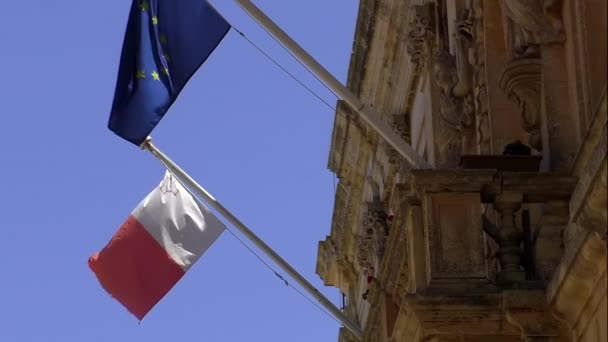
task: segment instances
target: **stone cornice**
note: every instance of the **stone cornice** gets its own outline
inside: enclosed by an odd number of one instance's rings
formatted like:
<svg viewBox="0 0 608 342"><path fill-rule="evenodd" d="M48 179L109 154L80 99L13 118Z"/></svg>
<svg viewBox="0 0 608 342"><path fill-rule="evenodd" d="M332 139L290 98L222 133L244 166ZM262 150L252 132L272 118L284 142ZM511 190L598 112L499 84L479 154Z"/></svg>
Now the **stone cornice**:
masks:
<svg viewBox="0 0 608 342"><path fill-rule="evenodd" d="M356 26L346 85L355 95L359 96L360 87L364 74L369 52L368 48L373 36L376 19L377 5L381 0L361 0L359 6ZM340 120L347 120L347 125L355 117L346 104L342 101L337 101L337 108L336 116L332 133L332 143L330 148L329 163L329 169L337 173L339 161L337 155L343 156L344 144L346 137L337 137L338 126L345 124Z"/></svg>
<svg viewBox="0 0 608 342"><path fill-rule="evenodd" d="M359 7L355 34L347 79L347 86L355 95L359 95L361 81L364 79L365 67L369 53L369 46L374 34L374 28L377 17L377 10L380 0L361 0Z"/></svg>
<svg viewBox="0 0 608 342"><path fill-rule="evenodd" d="M481 192L481 200L485 203L492 202L497 195L504 193L523 193L523 203L537 203L561 200L569 200L577 181L576 177L549 173L525 172L505 172L494 170L475 170L461 169L447 170L412 170L413 179L412 190L419 192Z"/></svg>
<svg viewBox="0 0 608 342"><path fill-rule="evenodd" d="M404 38L410 11L410 0L362 0L360 4L347 80L347 87L364 102L369 102L362 93L365 86L374 87L374 93L382 94L373 105L375 114L384 117L405 140L409 142L409 119L406 107L405 112L397 113L386 98L399 97L394 95L394 87L398 84L407 83L408 88L416 85L409 79L413 77L405 66L410 65L409 61L405 64L399 56L405 53L405 42ZM369 140L372 145L376 144L377 134L353 113L343 101L338 101L336 116L332 133L332 139L328 164L331 171L338 172L340 164L345 152L345 142L354 131L359 131L363 138ZM371 47L378 39L385 45L378 56L371 51ZM377 85L372 85L378 78L377 73L387 74ZM404 119L405 123L394 119L394 115ZM383 65L380 69L370 70L375 65ZM382 27L382 32L378 32L378 27ZM381 107L386 104L386 108Z"/></svg>
<svg viewBox="0 0 608 342"><path fill-rule="evenodd" d="M587 310L589 305L597 305L592 298L598 293L606 295L606 289L597 288L602 284L603 277L605 288L606 266L606 242L600 238L598 233L581 230L573 243L577 244L572 248L575 252L566 254L555 272L551 281L547 287L547 298L559 317L566 321L579 337L590 318L589 313L594 311Z"/></svg>
<svg viewBox="0 0 608 342"><path fill-rule="evenodd" d="M580 147L575 159L571 173L577 176L581 174L589 161L592 157L593 152L596 148L596 147L600 142L602 134L602 130L605 129L607 122L607 111L608 113L607 105L607 89L604 88L602 99L595 112L594 118L588 130L584 140Z"/></svg>
<svg viewBox="0 0 608 342"><path fill-rule="evenodd" d="M575 175L579 177L580 181L573 193L570 205L571 221L576 222L580 220L587 221L580 223L587 228L605 235L607 222L606 219L606 191L607 156L608 149L607 144L607 111L606 88L604 91L603 98L584 142L580 147L572 172Z"/></svg>
<svg viewBox="0 0 608 342"><path fill-rule="evenodd" d="M557 312L573 329L577 340L585 330L591 319L590 315L598 304L598 295L605 295L607 258L606 234L607 224L606 211L607 199L607 159L606 90L604 90L603 100L585 139L579 150L571 173L580 178L569 203L571 225L567 228L572 238L567 241L567 249L547 288L547 298Z"/></svg>

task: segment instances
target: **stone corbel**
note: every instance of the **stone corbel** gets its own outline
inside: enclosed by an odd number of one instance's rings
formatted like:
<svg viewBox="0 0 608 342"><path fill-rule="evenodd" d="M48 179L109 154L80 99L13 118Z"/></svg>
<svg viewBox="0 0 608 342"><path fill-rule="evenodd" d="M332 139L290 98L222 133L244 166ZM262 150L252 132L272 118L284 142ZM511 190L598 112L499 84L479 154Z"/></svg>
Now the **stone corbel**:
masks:
<svg viewBox="0 0 608 342"><path fill-rule="evenodd" d="M529 58L525 59L517 59L507 64L500 77L499 82L499 86L503 90L510 100L518 106L522 120L522 127L529 135L529 144L538 151L542 151L541 123L540 119L541 101L541 60L534 58Z"/></svg>

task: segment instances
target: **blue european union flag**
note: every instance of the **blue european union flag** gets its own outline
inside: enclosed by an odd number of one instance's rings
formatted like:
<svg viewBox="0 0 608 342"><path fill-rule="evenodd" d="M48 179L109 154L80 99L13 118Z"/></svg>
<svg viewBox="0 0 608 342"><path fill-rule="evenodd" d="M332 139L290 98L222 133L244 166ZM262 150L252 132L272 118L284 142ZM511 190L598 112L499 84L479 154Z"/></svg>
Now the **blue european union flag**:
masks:
<svg viewBox="0 0 608 342"><path fill-rule="evenodd" d="M133 0L124 39L114 99L108 126L116 134L126 140L140 146L163 117L188 81L219 44L230 29L230 25L206 0Z"/></svg>

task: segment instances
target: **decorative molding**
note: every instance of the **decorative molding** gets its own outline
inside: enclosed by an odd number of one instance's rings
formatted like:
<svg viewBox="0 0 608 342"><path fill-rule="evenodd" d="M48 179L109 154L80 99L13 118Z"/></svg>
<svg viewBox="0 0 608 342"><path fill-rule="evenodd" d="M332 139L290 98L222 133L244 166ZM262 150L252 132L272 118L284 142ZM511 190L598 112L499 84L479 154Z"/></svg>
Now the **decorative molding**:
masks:
<svg viewBox="0 0 608 342"><path fill-rule="evenodd" d="M605 292L606 242L606 215L601 206L606 196L606 138L605 113L599 116L599 129L591 133L604 145L586 143L571 174L459 169L411 170L399 154L339 100L329 165L339 176L330 236L320 244L317 271L326 283L338 287L350 298L344 312L364 327L364 341L431 340L558 340L555 318L558 313L570 327L583 333L595 312L596 302ZM377 111L406 142L410 142L412 107L430 109L417 123L426 125L414 145L427 153L436 167L449 167L462 154L489 154L512 135L522 140L522 130L507 123L520 122L530 137L530 145L540 151L543 106L560 106L542 87L553 84L546 70L563 70L550 60L566 47L567 68L574 73L567 84L570 94L590 106L575 87L590 87L577 75L587 69L570 55L583 53L578 35L569 34L569 46L546 46L563 42L560 13L562 0L462 0L361 0L348 81L349 88ZM553 262L545 274L553 280L546 293L535 291L546 284L518 281L519 292L509 292L508 286L495 286L496 275L487 269L488 245L498 248L480 227L484 204L499 202L487 212L497 219L497 240L502 241L502 270L519 273L520 237L516 235L519 203L546 203L525 205L532 213L534 226L542 228L549 248L565 242L562 249L557 247L544 259ZM375 193L378 202L369 203L368 174L383 181L382 193ZM581 4L574 0L563 9L571 21L590 19L580 13ZM394 321L387 319L387 303L394 303L398 313ZM339 342L354 342L355 338L342 328ZM543 132L543 139L560 142L551 130ZM396 218L389 223L386 219L388 203ZM562 111L546 110L549 121ZM570 128L569 119L563 116L561 128ZM551 144L551 152L559 152L561 145ZM503 91L519 108L506 102ZM505 193L516 193L516 198L505 198ZM569 244L569 237L584 241ZM450 39L452 50L443 50ZM549 311L547 298L556 312ZM562 228L576 226L575 232ZM372 173L370 163L377 163Z"/></svg>
<svg viewBox="0 0 608 342"><path fill-rule="evenodd" d="M400 332L400 337L407 334L408 326L421 330L415 335L422 336L415 341L466 341L470 340L479 341L485 340L492 341L494 337L498 340L547 341L560 341L564 337L563 328L547 304L543 290L505 290L497 292L488 291L484 293L478 292L470 292L466 295L452 294L449 287L435 293L409 294L405 299L401 309L395 330Z"/></svg>
<svg viewBox="0 0 608 342"><path fill-rule="evenodd" d="M470 61L471 51L474 47L473 28L474 13L470 10L465 8L458 15L456 20L455 45L455 55L450 54L447 43L439 44L437 51L433 58L433 74L437 87L439 98L439 106L438 115L440 124L435 133L435 142L438 154L438 160L436 164L440 167L457 167L461 154L466 153L475 153L475 100L473 90L473 68Z"/></svg>
<svg viewBox="0 0 608 342"><path fill-rule="evenodd" d="M483 0L473 0L472 5L472 27L471 32L473 39L473 46L471 55L473 91L476 122L475 126L477 139L477 152L480 154L490 154L492 150L491 142L492 136L489 114L489 104L486 74L485 51L484 16Z"/></svg>
<svg viewBox="0 0 608 342"><path fill-rule="evenodd" d="M424 218L424 233L428 250L425 254L428 259L428 274L429 286L435 287L446 282L489 282L486 258L484 251L485 240L481 224L481 199L479 193L452 193L442 192L425 195L423 208Z"/></svg>

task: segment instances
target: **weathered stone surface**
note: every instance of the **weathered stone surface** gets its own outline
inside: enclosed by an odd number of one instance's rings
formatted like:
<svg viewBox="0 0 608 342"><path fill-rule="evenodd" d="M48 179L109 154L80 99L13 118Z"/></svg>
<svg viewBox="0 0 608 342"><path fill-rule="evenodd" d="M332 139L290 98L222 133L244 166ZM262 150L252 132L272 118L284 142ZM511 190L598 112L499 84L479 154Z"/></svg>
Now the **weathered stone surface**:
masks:
<svg viewBox="0 0 608 342"><path fill-rule="evenodd" d="M500 78L499 83L500 87L507 95L519 108L522 119L522 128L530 134L528 142L532 147L539 151L543 150L541 132L541 101L542 61L538 58L527 58L525 59L517 59L507 64Z"/></svg>
<svg viewBox="0 0 608 342"><path fill-rule="evenodd" d="M347 86L434 168L421 170L413 168L340 100L338 104L328 167L339 176L330 234L319 245L317 271L326 285L340 288L346 298L345 313L364 328L364 341L606 341L607 194L606 33L606 1L546 0L361 0ZM461 154L498 155L516 139L528 144L540 160L540 173L457 168ZM342 328L338 341L351 342L357 339Z"/></svg>

